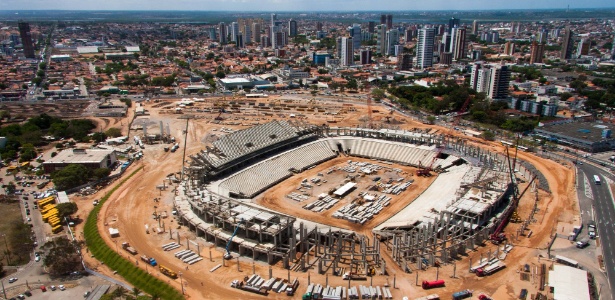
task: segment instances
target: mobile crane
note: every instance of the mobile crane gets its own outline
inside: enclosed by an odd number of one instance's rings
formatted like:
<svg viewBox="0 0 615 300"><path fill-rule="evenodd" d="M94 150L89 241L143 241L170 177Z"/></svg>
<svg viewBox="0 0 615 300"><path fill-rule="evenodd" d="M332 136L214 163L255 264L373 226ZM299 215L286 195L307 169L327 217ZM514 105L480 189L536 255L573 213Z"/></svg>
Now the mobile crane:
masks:
<svg viewBox="0 0 615 300"><path fill-rule="evenodd" d="M225 250L226 250L226 254L224 255L224 259L229 260L233 258L231 254L229 249L230 249L231 244L234 237L237 233L241 225L245 223L245 220L242 218L237 224L233 232L233 233L229 239L229 241L227 242Z"/></svg>

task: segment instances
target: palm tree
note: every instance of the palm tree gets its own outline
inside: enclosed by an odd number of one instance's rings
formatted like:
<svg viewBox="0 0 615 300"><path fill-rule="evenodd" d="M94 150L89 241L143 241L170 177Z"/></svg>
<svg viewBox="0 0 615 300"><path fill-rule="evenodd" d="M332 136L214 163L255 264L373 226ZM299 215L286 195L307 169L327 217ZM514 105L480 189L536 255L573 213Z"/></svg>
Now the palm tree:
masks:
<svg viewBox="0 0 615 300"><path fill-rule="evenodd" d="M132 291L135 297L135 298L139 296L140 292L141 292L139 288L135 287L134 287Z"/></svg>
<svg viewBox="0 0 615 300"><path fill-rule="evenodd" d="M126 295L126 289L124 287L120 286L119 286L113 293L115 297L120 298L120 299Z"/></svg>

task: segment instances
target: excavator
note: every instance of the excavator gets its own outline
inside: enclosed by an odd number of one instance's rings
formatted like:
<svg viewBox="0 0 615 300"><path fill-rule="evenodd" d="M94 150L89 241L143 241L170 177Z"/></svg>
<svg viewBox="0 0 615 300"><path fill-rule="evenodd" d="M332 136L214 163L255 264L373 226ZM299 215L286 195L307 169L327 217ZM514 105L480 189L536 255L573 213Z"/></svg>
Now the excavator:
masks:
<svg viewBox="0 0 615 300"><path fill-rule="evenodd" d="M242 218L237 224L233 232L233 233L229 239L229 241L227 242L225 250L226 250L226 254L224 255L224 259L229 260L233 258L229 250L233 239L236 235L241 225L245 223L245 220Z"/></svg>

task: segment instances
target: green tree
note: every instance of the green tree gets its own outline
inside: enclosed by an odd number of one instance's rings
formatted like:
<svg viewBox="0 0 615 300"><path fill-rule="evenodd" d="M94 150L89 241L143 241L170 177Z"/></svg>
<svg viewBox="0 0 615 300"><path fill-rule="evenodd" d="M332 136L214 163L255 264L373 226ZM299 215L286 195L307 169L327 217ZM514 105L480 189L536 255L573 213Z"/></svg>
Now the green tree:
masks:
<svg viewBox="0 0 615 300"><path fill-rule="evenodd" d="M91 177L92 171L86 167L82 165L76 164L69 164L68 166L52 174L52 180L56 187L60 190L64 190L72 188L87 183L90 177Z"/></svg>
<svg viewBox="0 0 615 300"><path fill-rule="evenodd" d="M225 78L226 75L225 74L223 71L218 71L215 76L218 78Z"/></svg>
<svg viewBox="0 0 615 300"><path fill-rule="evenodd" d="M109 128L106 132L105 130L105 135L113 138L122 136L122 133L120 128L112 127L113 128Z"/></svg>
<svg viewBox="0 0 615 300"><path fill-rule="evenodd" d="M374 99L374 100L379 101L385 98L386 96L384 90L383 90L379 88L376 88L372 90L371 94Z"/></svg>
<svg viewBox="0 0 615 300"><path fill-rule="evenodd" d="M71 215L77 212L78 208L76 203L72 202L68 202L66 203L60 203L56 205L56 209L58 210L58 215L60 219L62 219Z"/></svg>
<svg viewBox="0 0 615 300"><path fill-rule="evenodd" d="M52 240L44 245L42 249L46 251L46 254L43 261L44 265L48 268L50 274L55 276L67 274L74 271L78 271L82 269L80 255L79 256L80 247L82 242L76 240L72 241L63 236Z"/></svg>
<svg viewBox="0 0 615 300"><path fill-rule="evenodd" d="M101 179L107 177L111 172L111 170L107 168L98 168L93 171L93 176L98 179Z"/></svg>
<svg viewBox="0 0 615 300"><path fill-rule="evenodd" d="M491 141L495 140L495 134L493 132L489 131L484 131L481 135L482 138L486 140Z"/></svg>

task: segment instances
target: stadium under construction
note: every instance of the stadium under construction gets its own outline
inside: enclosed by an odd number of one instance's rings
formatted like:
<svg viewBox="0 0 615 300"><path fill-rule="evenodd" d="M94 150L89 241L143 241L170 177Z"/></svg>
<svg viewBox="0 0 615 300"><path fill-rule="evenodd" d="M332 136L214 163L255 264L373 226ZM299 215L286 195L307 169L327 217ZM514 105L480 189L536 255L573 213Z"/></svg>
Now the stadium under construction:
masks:
<svg viewBox="0 0 615 300"><path fill-rule="evenodd" d="M517 180L538 179L544 190L544 180L523 162L470 145L465 140L438 134L429 134L419 130L410 131L386 129L334 128L297 122L275 121L225 135L191 158L189 165L184 167L185 179L180 185L174 203L181 221L199 236L223 248L231 240L229 250L239 255L272 264L282 261L285 268L304 271L311 266L317 266L319 274L328 272L339 275L344 271L367 274L381 269L384 274L386 266L380 251L388 251L395 262L406 272L449 263L455 258L489 239L507 222L518 195ZM371 237L329 224L321 224L257 205L251 199L288 178L327 161L341 156L365 158L424 169L428 166L437 177L416 199L408 199L408 204L396 214L372 228ZM365 213L353 220L372 217Z"/></svg>

